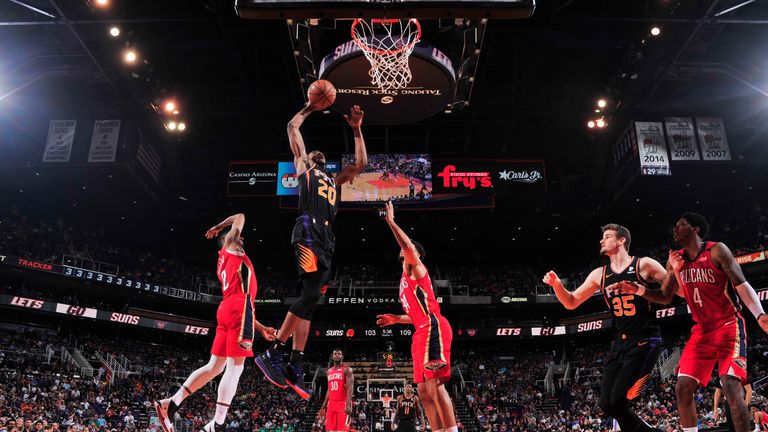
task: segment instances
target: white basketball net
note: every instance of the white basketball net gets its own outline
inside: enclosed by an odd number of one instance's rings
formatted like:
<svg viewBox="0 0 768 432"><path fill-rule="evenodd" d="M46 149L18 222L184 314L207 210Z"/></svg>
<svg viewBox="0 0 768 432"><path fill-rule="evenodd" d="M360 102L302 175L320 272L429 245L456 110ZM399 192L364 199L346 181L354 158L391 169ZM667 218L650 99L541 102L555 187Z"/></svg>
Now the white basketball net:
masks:
<svg viewBox="0 0 768 432"><path fill-rule="evenodd" d="M352 35L353 39L363 52L371 65L369 72L372 84L384 91L405 88L413 78L409 66L409 58L415 46L419 42L421 35L421 28L417 19L373 19L369 21L357 18L352 25Z"/></svg>

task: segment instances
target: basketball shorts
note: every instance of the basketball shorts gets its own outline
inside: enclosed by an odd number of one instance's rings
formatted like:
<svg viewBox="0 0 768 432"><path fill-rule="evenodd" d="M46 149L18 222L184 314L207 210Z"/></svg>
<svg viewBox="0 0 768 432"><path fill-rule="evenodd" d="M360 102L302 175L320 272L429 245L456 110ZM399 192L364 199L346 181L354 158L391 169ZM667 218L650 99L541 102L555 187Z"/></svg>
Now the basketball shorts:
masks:
<svg viewBox="0 0 768 432"><path fill-rule="evenodd" d="M335 401L329 400L326 415L326 424L325 431L341 431L346 432L350 430L350 421L349 417L345 412L345 407L346 401Z"/></svg>
<svg viewBox="0 0 768 432"><path fill-rule="evenodd" d="M245 294L237 294L223 300L217 309L217 324L215 336L210 353L220 357L253 357L252 347L255 329L255 315L252 298Z"/></svg>
<svg viewBox="0 0 768 432"><path fill-rule="evenodd" d="M450 354L452 338L452 329L446 318L431 313L428 320L418 326L413 336L412 343L412 348L414 383L424 382L425 379L438 378L442 383L450 380Z"/></svg>
<svg viewBox="0 0 768 432"><path fill-rule="evenodd" d="M732 319L711 330L704 330L698 324L693 327L691 335L684 349L679 362L677 376L688 376L694 379L703 387L707 387L714 365L718 364L718 376L729 375L740 379L743 385L747 383L747 361L746 357L747 339L744 319L737 312Z"/></svg>
<svg viewBox="0 0 768 432"><path fill-rule="evenodd" d="M397 418L397 427L396 432L416 432L416 426L415 419L407 417L402 418Z"/></svg>
<svg viewBox="0 0 768 432"><path fill-rule="evenodd" d="M659 356L662 346L662 340L658 334L636 335L627 339L616 339L612 343L610 352L606 359L601 387L601 403L605 406L613 400L623 397L629 400L634 400L644 391L650 379L653 367Z"/></svg>
<svg viewBox="0 0 768 432"><path fill-rule="evenodd" d="M313 272L327 270L331 268L332 257L335 249L335 237L330 226L313 216L305 214L296 219L296 223L292 233L292 244L295 250L298 264L298 272L300 277Z"/></svg>

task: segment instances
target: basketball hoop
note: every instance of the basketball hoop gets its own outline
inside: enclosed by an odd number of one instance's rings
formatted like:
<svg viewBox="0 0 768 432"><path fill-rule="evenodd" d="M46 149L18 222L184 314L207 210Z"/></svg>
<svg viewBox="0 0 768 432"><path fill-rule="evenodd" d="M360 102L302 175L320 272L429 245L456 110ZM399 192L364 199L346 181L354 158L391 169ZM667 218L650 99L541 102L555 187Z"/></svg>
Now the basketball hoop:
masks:
<svg viewBox="0 0 768 432"><path fill-rule="evenodd" d="M388 394L385 393L380 396L380 398L383 404L383 406L385 409L389 409L390 408L390 404L393 398L393 397Z"/></svg>
<svg viewBox="0 0 768 432"><path fill-rule="evenodd" d="M409 66L409 58L416 44L421 39L421 28L417 19L371 19L370 21L358 18L354 20L351 30L353 40L361 49L371 65L369 72L372 84L384 91L404 88L410 83L412 76Z"/></svg>

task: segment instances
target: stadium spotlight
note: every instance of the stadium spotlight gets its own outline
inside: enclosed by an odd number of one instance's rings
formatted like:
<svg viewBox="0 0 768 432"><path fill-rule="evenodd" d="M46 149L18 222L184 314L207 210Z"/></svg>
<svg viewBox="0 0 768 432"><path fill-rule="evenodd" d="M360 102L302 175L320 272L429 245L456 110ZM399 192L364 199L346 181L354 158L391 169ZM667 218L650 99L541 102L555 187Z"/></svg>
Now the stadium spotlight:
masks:
<svg viewBox="0 0 768 432"><path fill-rule="evenodd" d="M184 131L186 128L186 124L183 122L179 122L177 127L178 131Z"/></svg>
<svg viewBox="0 0 768 432"><path fill-rule="evenodd" d="M131 49L128 49L124 54L124 59L126 63L134 63L137 59L137 55L135 51Z"/></svg>
<svg viewBox="0 0 768 432"><path fill-rule="evenodd" d="M593 128L595 127L595 122L593 120L589 120L587 124L588 128L592 129Z"/></svg>
<svg viewBox="0 0 768 432"><path fill-rule="evenodd" d="M97 6L101 7L105 7L108 5L109 1L110 0L96 0L95 2Z"/></svg>
<svg viewBox="0 0 768 432"><path fill-rule="evenodd" d="M176 130L178 125L177 124L175 121L168 121L170 122L166 123L166 128L171 131L172 131Z"/></svg>
<svg viewBox="0 0 768 432"><path fill-rule="evenodd" d="M661 33L661 29L657 26L655 26L651 28L650 32L652 36L659 36Z"/></svg>
<svg viewBox="0 0 768 432"><path fill-rule="evenodd" d="M606 126L606 122L601 118L596 121L596 126L599 128L603 128Z"/></svg>
<svg viewBox="0 0 768 432"><path fill-rule="evenodd" d="M604 108L607 106L607 102L606 100L601 98L597 102L597 106L600 108Z"/></svg>
<svg viewBox="0 0 768 432"><path fill-rule="evenodd" d="M176 105L174 101L167 101L164 106L166 111L168 112L172 112L176 113L178 112L176 109Z"/></svg>
<svg viewBox="0 0 768 432"><path fill-rule="evenodd" d="M120 34L121 33L119 28L116 26L114 26L110 28L109 32L112 37L118 37Z"/></svg>

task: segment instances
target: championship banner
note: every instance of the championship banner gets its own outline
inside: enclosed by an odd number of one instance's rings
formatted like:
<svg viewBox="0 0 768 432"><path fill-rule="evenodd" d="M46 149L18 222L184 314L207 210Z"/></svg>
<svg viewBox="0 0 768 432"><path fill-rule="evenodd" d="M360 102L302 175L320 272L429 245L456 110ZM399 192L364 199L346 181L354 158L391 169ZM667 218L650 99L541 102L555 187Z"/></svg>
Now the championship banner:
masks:
<svg viewBox="0 0 768 432"><path fill-rule="evenodd" d="M294 163L292 162L278 162L278 169L276 186L276 194L279 196L298 195L298 180Z"/></svg>
<svg viewBox="0 0 768 432"><path fill-rule="evenodd" d="M676 161L700 160L699 148L696 144L694 126L691 118L671 117L665 118L665 126L668 139L670 146L670 154L671 160Z"/></svg>
<svg viewBox="0 0 768 432"><path fill-rule="evenodd" d="M121 120L99 120L95 122L89 151L88 162L115 162L117 150Z"/></svg>
<svg viewBox="0 0 768 432"><path fill-rule="evenodd" d="M637 136L637 140L640 159L641 175L671 175L670 170L667 150L661 122L635 122L635 131Z"/></svg>
<svg viewBox="0 0 768 432"><path fill-rule="evenodd" d="M730 161L731 157L723 122L721 118L696 118L696 125L700 143L702 147L703 155L703 160L714 161Z"/></svg>
<svg viewBox="0 0 768 432"><path fill-rule="evenodd" d="M69 162L76 128L77 120L52 120L50 123L45 149L42 162Z"/></svg>
<svg viewBox="0 0 768 432"><path fill-rule="evenodd" d="M274 161L235 161L230 162L227 185L227 196L234 197L263 196L275 196L277 188L278 178L278 163Z"/></svg>

